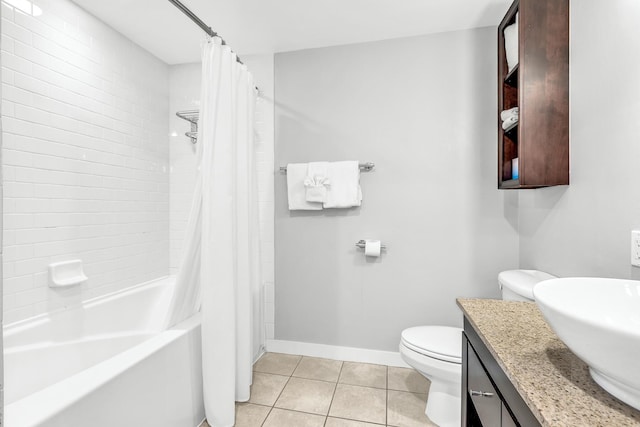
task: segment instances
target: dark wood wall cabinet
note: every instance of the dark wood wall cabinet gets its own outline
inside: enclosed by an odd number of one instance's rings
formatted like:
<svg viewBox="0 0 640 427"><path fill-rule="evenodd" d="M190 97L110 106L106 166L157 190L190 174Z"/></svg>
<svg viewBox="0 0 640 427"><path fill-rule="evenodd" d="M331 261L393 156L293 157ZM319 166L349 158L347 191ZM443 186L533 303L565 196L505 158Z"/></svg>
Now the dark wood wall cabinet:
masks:
<svg viewBox="0 0 640 427"><path fill-rule="evenodd" d="M515 0L498 27L498 188L505 189L534 188L569 184L569 0ZM504 30L516 21L516 15L518 23L518 45L517 65L510 71L507 65ZM518 122L504 130L500 113L514 107L519 107ZM516 177L512 168L514 159L518 159L518 173Z"/></svg>
<svg viewBox="0 0 640 427"><path fill-rule="evenodd" d="M481 339L469 321L465 318L464 323L463 348L462 409L462 427L513 427L517 426L530 427L538 427L540 424Z"/></svg>

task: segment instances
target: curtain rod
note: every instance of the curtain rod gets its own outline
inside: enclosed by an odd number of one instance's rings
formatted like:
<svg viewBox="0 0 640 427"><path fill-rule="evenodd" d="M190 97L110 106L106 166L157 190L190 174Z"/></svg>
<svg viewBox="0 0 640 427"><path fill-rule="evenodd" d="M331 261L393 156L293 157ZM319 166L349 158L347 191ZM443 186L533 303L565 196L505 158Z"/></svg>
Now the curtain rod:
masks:
<svg viewBox="0 0 640 427"><path fill-rule="evenodd" d="M224 39L215 32L211 28L186 6L178 0L167 0L171 3L182 12L190 19L195 23L211 37L219 37L222 42L222 46L227 44ZM239 56L236 53L236 59L238 63L244 65Z"/></svg>

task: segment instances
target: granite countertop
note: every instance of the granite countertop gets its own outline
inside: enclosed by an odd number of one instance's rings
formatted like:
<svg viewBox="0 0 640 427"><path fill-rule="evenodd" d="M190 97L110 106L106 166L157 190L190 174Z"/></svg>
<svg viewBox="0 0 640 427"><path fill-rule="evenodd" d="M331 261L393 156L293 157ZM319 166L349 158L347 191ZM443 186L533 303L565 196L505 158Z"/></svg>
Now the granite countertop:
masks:
<svg viewBox="0 0 640 427"><path fill-rule="evenodd" d="M640 412L621 402L605 391L592 380L586 364L571 352L549 327L535 303L481 299L457 299L458 304L482 340L536 417L543 426L592 426L613 427L640 426Z"/></svg>

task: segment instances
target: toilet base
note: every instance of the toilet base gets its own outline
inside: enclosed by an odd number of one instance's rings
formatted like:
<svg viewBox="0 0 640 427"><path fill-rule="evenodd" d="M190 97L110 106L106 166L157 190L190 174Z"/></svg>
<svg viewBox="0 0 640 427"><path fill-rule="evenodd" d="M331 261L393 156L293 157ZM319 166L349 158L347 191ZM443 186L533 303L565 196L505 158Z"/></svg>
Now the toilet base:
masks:
<svg viewBox="0 0 640 427"><path fill-rule="evenodd" d="M461 385L453 383L445 383L436 381L431 383L427 399L425 413L429 419L440 427L459 427L461 422Z"/></svg>
<svg viewBox="0 0 640 427"><path fill-rule="evenodd" d="M441 427L459 427L461 422L461 391L462 369L461 364L446 362L419 354L407 347L401 342L399 348L400 354L404 361L431 382L425 412L429 419Z"/></svg>

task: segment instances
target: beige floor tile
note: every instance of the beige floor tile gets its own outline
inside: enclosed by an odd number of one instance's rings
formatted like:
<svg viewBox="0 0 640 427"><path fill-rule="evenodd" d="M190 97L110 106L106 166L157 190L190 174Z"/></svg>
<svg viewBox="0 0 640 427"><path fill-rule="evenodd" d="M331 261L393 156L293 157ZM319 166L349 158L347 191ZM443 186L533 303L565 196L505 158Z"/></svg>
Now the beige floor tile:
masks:
<svg viewBox="0 0 640 427"><path fill-rule="evenodd" d="M334 383L307 379L292 377L287 384L275 404L275 407L292 410L323 415L327 415L333 396L336 384Z"/></svg>
<svg viewBox="0 0 640 427"><path fill-rule="evenodd" d="M235 420L235 427L261 427L271 409L270 407L266 406L257 405L249 403L236 403Z"/></svg>
<svg viewBox="0 0 640 427"><path fill-rule="evenodd" d="M204 421L203 421L199 427L210 427L206 420Z"/></svg>
<svg viewBox="0 0 640 427"><path fill-rule="evenodd" d="M262 427L321 427L324 425L325 417L323 416L298 412L274 408L269 415Z"/></svg>
<svg viewBox="0 0 640 427"><path fill-rule="evenodd" d="M389 390L406 391L416 393L427 393L429 388L430 383L425 377L415 370L408 368L388 367L388 381L387 386Z"/></svg>
<svg viewBox="0 0 640 427"><path fill-rule="evenodd" d="M420 427L427 426L432 427L436 425L431 423L425 413L427 395L400 391L388 390L387 425L401 427Z"/></svg>
<svg viewBox="0 0 640 427"><path fill-rule="evenodd" d="M275 375L257 372L253 373L253 383L251 387L249 403L259 404L260 405L273 406L289 379L287 376Z"/></svg>
<svg viewBox="0 0 640 427"><path fill-rule="evenodd" d="M289 376L293 373L301 358L301 356L276 353L265 353L254 365L253 370L257 372Z"/></svg>
<svg viewBox="0 0 640 427"><path fill-rule="evenodd" d="M386 420L386 390L342 384L338 384L334 396L329 413L331 417L343 418L348 419L381 424L385 424Z"/></svg>
<svg viewBox="0 0 640 427"><path fill-rule="evenodd" d="M343 362L334 360L310 357L303 357L292 375L296 377L326 381L337 382Z"/></svg>
<svg viewBox="0 0 640 427"><path fill-rule="evenodd" d="M386 389L387 385L387 366L352 362L344 362L338 383L367 387L372 387Z"/></svg>
<svg viewBox="0 0 640 427"><path fill-rule="evenodd" d="M383 426L383 424L375 424L357 421L330 417L326 419L325 427L376 427Z"/></svg>

